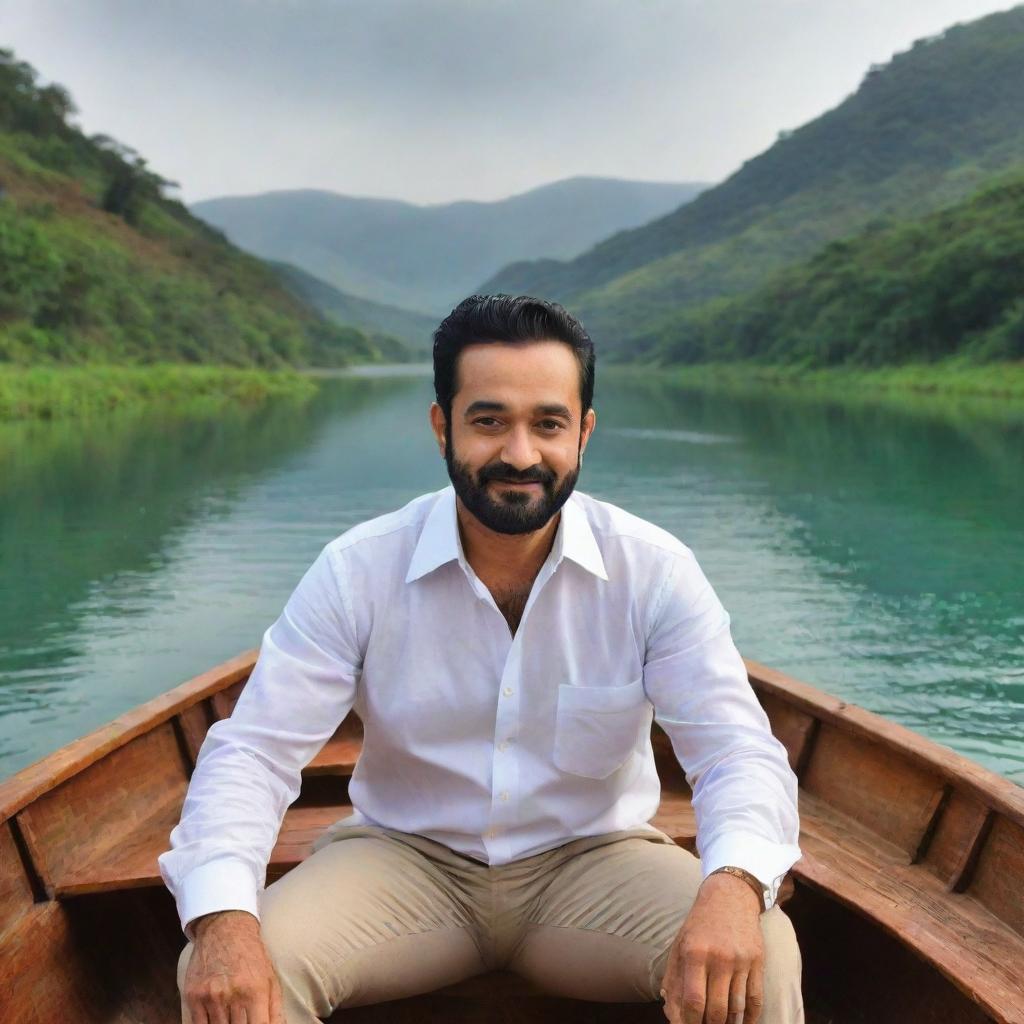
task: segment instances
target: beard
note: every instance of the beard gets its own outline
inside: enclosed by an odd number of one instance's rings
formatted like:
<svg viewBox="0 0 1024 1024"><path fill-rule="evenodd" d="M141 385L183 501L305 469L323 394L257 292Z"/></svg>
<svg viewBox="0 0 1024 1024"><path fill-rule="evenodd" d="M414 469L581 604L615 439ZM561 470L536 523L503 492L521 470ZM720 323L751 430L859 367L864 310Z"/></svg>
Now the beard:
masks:
<svg viewBox="0 0 1024 1024"><path fill-rule="evenodd" d="M455 458L450 429L446 433L445 459L449 475L457 495L467 509L488 529L501 534L523 534L533 532L545 526L567 501L576 485L580 470L579 451L577 465L559 481L555 473L539 465L523 471L518 470L501 461L489 463L475 473L464 463ZM516 489L498 490L496 497L488 486L493 479L520 483L535 482L541 485L542 490L539 496Z"/></svg>

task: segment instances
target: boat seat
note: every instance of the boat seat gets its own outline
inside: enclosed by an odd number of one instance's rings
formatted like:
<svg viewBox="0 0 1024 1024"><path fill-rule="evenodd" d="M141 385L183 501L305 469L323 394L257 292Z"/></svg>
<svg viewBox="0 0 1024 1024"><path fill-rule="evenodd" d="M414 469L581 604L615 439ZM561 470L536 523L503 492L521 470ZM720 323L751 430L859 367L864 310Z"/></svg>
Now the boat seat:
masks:
<svg viewBox="0 0 1024 1024"><path fill-rule="evenodd" d="M113 849L103 849L94 857L84 857L80 863L70 863L51 878L53 895L60 898L125 889L163 885L157 862L158 855L168 848L169 833L180 818L181 804L180 798L141 822ZM268 883L285 874L309 855L313 842L330 824L352 813L352 805L345 803L305 806L298 803L288 809L268 865ZM692 847L696 829L688 794L666 794L654 823L682 845Z"/></svg>

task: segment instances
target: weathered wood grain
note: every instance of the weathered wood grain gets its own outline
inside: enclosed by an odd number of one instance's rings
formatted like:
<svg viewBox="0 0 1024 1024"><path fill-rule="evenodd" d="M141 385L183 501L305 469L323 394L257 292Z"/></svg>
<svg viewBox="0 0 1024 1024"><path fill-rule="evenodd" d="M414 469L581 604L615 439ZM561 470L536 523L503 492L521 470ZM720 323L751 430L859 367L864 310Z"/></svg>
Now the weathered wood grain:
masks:
<svg viewBox="0 0 1024 1024"><path fill-rule="evenodd" d="M20 918L34 903L34 894L19 853L9 822L0 827L0 936Z"/></svg>
<svg viewBox="0 0 1024 1024"><path fill-rule="evenodd" d="M16 816L28 844L36 868L50 894L55 895L71 880L94 866L117 861L125 849L130 857L138 845L152 841L152 820L166 821L174 808L181 808L187 785L187 772L171 721L166 721L118 748L32 802Z"/></svg>
<svg viewBox="0 0 1024 1024"><path fill-rule="evenodd" d="M1024 829L1002 816L997 816L992 823L968 885L965 891L1018 933L1024 937ZM1018 970L1024 973L1024 941L1022 941L1021 956L1017 963ZM1024 1014L1024 990L1022 990L1022 1014Z"/></svg>
<svg viewBox="0 0 1024 1024"><path fill-rule="evenodd" d="M886 842L901 848L908 861L916 858L923 837L943 793L943 780L923 767L896 756L882 745L852 735L827 724L820 727L813 751L803 775L803 788L869 828Z"/></svg>
<svg viewBox="0 0 1024 1024"><path fill-rule="evenodd" d="M967 868L969 862L975 855L975 847L981 837L982 828L991 812L988 807L973 796L954 790L940 816L930 843L923 859L924 865L945 883L952 890L956 889Z"/></svg>

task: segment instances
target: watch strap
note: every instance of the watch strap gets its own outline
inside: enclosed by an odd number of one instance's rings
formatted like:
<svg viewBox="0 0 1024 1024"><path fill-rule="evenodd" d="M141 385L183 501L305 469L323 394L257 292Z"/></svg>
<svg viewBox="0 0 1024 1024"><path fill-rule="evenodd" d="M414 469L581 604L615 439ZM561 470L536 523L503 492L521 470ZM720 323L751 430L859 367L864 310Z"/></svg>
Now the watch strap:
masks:
<svg viewBox="0 0 1024 1024"><path fill-rule="evenodd" d="M752 874L744 869L735 866L727 865L718 868L709 873L708 877L721 873L726 873L739 878L746 882L755 892L759 900L761 913L766 910L766 890L764 885Z"/></svg>

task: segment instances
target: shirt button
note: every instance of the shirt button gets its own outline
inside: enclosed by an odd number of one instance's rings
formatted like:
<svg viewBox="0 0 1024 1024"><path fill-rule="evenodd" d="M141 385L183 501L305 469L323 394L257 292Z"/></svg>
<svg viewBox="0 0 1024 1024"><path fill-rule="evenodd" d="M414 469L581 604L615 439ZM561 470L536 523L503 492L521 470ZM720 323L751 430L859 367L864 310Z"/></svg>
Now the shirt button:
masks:
<svg viewBox="0 0 1024 1024"><path fill-rule="evenodd" d="M497 834L497 830L492 828L485 831L485 838L495 838Z"/></svg>
<svg viewBox="0 0 1024 1024"><path fill-rule="evenodd" d="M503 692L506 697L510 697L513 693L513 688L505 686Z"/></svg>
<svg viewBox="0 0 1024 1024"><path fill-rule="evenodd" d="M503 751L507 749L508 745L508 741L501 741L498 745L499 751Z"/></svg>
<svg viewBox="0 0 1024 1024"><path fill-rule="evenodd" d="M500 794L500 799L503 801L508 801L509 797L509 791L502 791Z"/></svg>

